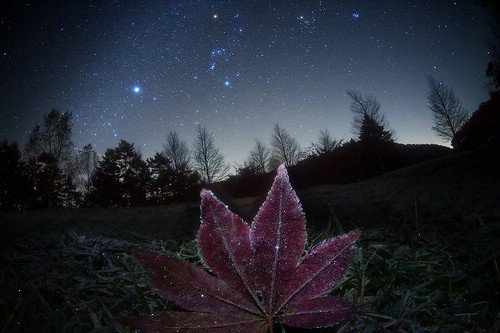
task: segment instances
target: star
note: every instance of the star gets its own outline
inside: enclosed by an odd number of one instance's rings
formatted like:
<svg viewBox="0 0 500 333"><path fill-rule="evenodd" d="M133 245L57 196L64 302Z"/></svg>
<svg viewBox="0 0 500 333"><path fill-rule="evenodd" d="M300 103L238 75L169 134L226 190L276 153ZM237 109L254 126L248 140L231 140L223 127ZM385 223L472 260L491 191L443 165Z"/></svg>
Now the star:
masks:
<svg viewBox="0 0 500 333"><path fill-rule="evenodd" d="M214 13L212 16L213 19L216 20L220 17L219 16L217 13Z"/></svg>
<svg viewBox="0 0 500 333"><path fill-rule="evenodd" d="M356 12L354 13L352 13L352 18L356 19L360 18L360 14Z"/></svg>
<svg viewBox="0 0 500 333"><path fill-rule="evenodd" d="M133 92L137 94L140 93L141 89L139 86L134 86L133 88Z"/></svg>

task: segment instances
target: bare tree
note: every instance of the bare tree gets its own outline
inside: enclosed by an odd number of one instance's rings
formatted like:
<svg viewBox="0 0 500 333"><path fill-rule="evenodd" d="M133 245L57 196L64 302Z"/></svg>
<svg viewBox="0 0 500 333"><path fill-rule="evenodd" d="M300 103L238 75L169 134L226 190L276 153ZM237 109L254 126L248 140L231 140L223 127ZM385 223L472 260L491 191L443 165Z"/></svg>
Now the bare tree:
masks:
<svg viewBox="0 0 500 333"><path fill-rule="evenodd" d="M468 119L468 112L463 107L460 101L452 89L437 81L432 76L428 76L429 94L428 92L429 109L433 114L435 126L431 128L443 139L447 142L452 140L456 133Z"/></svg>
<svg viewBox="0 0 500 333"><path fill-rule="evenodd" d="M181 140L177 132L170 132L167 136L166 144L164 146L164 153L166 157L170 160L175 171L180 172L184 172L188 169L189 163L189 152L188 147L185 141Z"/></svg>
<svg viewBox="0 0 500 333"><path fill-rule="evenodd" d="M53 156L59 168L62 168L66 162L70 162L72 155L73 142L72 141L72 113L60 113L57 109L53 109L48 114L43 115L43 129L40 125L36 125L35 127L30 133L25 149L25 154L28 159L36 159L43 153L47 153Z"/></svg>
<svg viewBox="0 0 500 333"><path fill-rule="evenodd" d="M193 152L194 163L195 168L201 176L202 180L209 184L213 183L222 179L226 175L229 170L229 166L225 163L223 155L219 151L219 150L215 145L213 136L207 131L205 127L198 125L197 130L197 136L194 143Z"/></svg>
<svg viewBox="0 0 500 333"><path fill-rule="evenodd" d="M385 173L386 169L385 162L386 156L391 153L392 145L394 142L394 134L392 130L388 128L384 114L380 110L380 103L372 96L364 97L358 93L353 91L346 92L352 100L350 110L354 114L353 127L353 132L357 135L363 149L362 157L363 161L363 166L365 174L371 176L381 173ZM380 169L376 171L375 165L380 165Z"/></svg>
<svg viewBox="0 0 500 333"><path fill-rule="evenodd" d="M24 159L32 161L37 159L43 152L43 148L41 143L42 131L40 124L36 124L33 130L29 132L28 140L25 146L24 153Z"/></svg>
<svg viewBox="0 0 500 333"><path fill-rule="evenodd" d="M313 154L319 155L331 152L333 151L341 145L342 141L342 140L338 141L338 140L332 138L328 130L324 129L325 130L320 130L320 133L318 137L318 141L313 143L312 142L312 146Z"/></svg>
<svg viewBox="0 0 500 333"><path fill-rule="evenodd" d="M85 193L89 193L91 188L91 181L92 177L96 170L99 161L98 156L91 143L78 150L78 153L76 157L76 164L78 176L78 180L81 185L84 189Z"/></svg>
<svg viewBox="0 0 500 333"><path fill-rule="evenodd" d="M363 130L363 124L367 122L371 122L376 124L383 128L388 128L385 116L380 110L380 104L373 95L368 96L364 97L356 91L348 91L347 94L351 98L351 102L350 111L354 114L353 127L353 132L358 138L361 138ZM390 129L387 130L391 137L391 141L394 135L393 131Z"/></svg>
<svg viewBox="0 0 500 333"><path fill-rule="evenodd" d="M289 135L285 129L280 127L278 124L275 124L271 140L271 145L273 149L273 164L285 163L286 166L290 166L295 164L301 160L303 153L299 145L295 139Z"/></svg>
<svg viewBox="0 0 500 333"><path fill-rule="evenodd" d="M269 165L271 157L271 152L261 141L257 139L254 144L250 152L248 159L248 164L254 167L258 172L263 174L267 172L269 168Z"/></svg>

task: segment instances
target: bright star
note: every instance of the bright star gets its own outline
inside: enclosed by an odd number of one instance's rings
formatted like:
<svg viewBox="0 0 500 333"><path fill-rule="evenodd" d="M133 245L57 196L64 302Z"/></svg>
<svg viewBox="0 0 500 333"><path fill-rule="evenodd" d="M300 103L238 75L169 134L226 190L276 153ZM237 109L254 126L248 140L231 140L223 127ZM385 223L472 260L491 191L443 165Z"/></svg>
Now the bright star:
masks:
<svg viewBox="0 0 500 333"><path fill-rule="evenodd" d="M230 87L230 83L229 80L225 80L224 82L224 86L229 87Z"/></svg>
<svg viewBox="0 0 500 333"><path fill-rule="evenodd" d="M141 90L142 89L138 86L134 86L136 87L133 87L133 92L135 93L139 93Z"/></svg>
<svg viewBox="0 0 500 333"><path fill-rule="evenodd" d="M360 14L358 13L353 13L352 16L354 19L358 19L360 16Z"/></svg>

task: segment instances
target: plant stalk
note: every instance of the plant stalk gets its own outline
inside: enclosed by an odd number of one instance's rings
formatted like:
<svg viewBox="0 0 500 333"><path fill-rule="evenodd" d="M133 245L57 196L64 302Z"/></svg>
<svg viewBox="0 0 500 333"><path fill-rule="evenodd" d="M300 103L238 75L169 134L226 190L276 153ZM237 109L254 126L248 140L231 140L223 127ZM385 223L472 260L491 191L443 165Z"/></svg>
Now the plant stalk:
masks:
<svg viewBox="0 0 500 333"><path fill-rule="evenodd" d="M270 333L274 333L274 329L273 318L272 316L268 316L267 320L268 320L270 330L269 331Z"/></svg>

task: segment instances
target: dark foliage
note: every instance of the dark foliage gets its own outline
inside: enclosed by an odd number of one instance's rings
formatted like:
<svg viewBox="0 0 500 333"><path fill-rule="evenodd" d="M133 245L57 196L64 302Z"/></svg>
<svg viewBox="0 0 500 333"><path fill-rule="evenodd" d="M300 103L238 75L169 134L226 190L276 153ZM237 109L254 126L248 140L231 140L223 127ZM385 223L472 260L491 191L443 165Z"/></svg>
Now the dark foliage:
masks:
<svg viewBox="0 0 500 333"><path fill-rule="evenodd" d="M63 180L64 178L61 170L58 166L56 158L51 153L44 152L36 159L30 159L27 163L25 170L25 176L28 182L30 190L28 197L29 206L33 208L50 208L55 206L59 203L58 199L63 190Z"/></svg>
<svg viewBox="0 0 500 333"><path fill-rule="evenodd" d="M160 205L175 202L179 202L196 199L199 191L199 177L196 172L192 172L186 164L181 168L176 169L170 159L162 153L157 152L154 157L147 160L149 172L149 178L147 190L148 200L149 204Z"/></svg>
<svg viewBox="0 0 500 333"><path fill-rule="evenodd" d="M482 148L489 149L498 149L500 146L500 90L490 93L490 99L480 105L478 109L473 113L471 117L456 134L453 139L452 145L458 149L463 150Z"/></svg>
<svg viewBox="0 0 500 333"><path fill-rule="evenodd" d="M489 62L486 69L486 76L490 78L492 85L495 89L499 89L500 87L500 56L497 52L492 58L495 58Z"/></svg>
<svg viewBox="0 0 500 333"><path fill-rule="evenodd" d="M259 196L264 194L271 183L273 178L270 173L262 173L252 166L250 165L238 168L236 174L230 176L225 180L209 187L210 189L220 193L221 199L228 201L232 198L240 198L250 196Z"/></svg>
<svg viewBox="0 0 500 333"><path fill-rule="evenodd" d="M17 143L15 142L9 144L5 139L4 141L0 143L0 209L4 210L19 209L25 207L25 194L27 191L27 184L23 176L24 163L21 159L21 155Z"/></svg>
<svg viewBox="0 0 500 333"><path fill-rule="evenodd" d="M364 114L360 129L359 138L360 147L361 146L360 165L363 178L367 178L382 174L398 166L396 152L394 148L394 143L392 131L386 129L383 124L379 122L374 118ZM395 163L397 165L387 165Z"/></svg>
<svg viewBox="0 0 500 333"><path fill-rule="evenodd" d="M148 179L148 170L146 164L142 159L140 153L137 152L132 144L122 139L116 148L107 150L92 179L93 190L90 196L91 201L97 205L104 206L129 206L142 205L146 204L146 187Z"/></svg>
<svg viewBox="0 0 500 333"><path fill-rule="evenodd" d="M359 141L363 144L368 146L384 144L390 144L394 142L392 132L385 129L383 125L378 122L373 118L368 116L364 114L360 130Z"/></svg>
<svg viewBox="0 0 500 333"><path fill-rule="evenodd" d="M187 168L184 172L178 171L175 173L173 182L171 188L173 193L172 202L180 202L193 201L197 199L199 194L200 188L201 179L198 173Z"/></svg>
<svg viewBox="0 0 500 333"><path fill-rule="evenodd" d="M158 204L164 204L174 195L171 189L175 174L171 161L163 154L156 152L153 158L149 158L146 162L149 170L149 179L147 188L148 192L148 199L151 203Z"/></svg>

